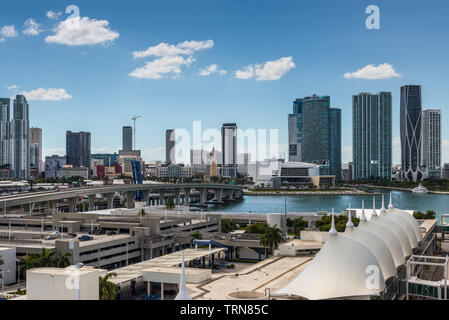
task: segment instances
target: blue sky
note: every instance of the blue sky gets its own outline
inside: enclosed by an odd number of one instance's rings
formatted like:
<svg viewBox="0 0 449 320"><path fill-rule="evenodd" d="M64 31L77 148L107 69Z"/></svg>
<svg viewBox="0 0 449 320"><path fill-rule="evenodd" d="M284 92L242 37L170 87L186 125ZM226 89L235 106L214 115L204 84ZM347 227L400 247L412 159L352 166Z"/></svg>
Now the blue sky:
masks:
<svg viewBox="0 0 449 320"><path fill-rule="evenodd" d="M293 99L311 94L330 95L333 106L342 108L343 126L343 162L350 161L352 140L351 96L360 92L392 91L393 95L394 162L399 163L399 89L403 84L422 84L424 108L437 108L443 110L443 160L449 163L449 83L448 79L449 23L446 18L449 3L444 0L423 1L409 0L384 1L380 0L263 1L259 0L231 1L58 1L2 1L0 13L0 96L7 97L23 92L29 95L31 125L43 128L44 155L64 154L66 130L92 132L92 152L111 152L121 148L121 126L132 124L131 117L136 114L145 116L138 120L137 147L143 150L145 160L163 159L165 128L192 128L192 121L201 119L203 128L219 128L223 122L236 122L241 129L279 129L279 143L287 145L287 114L291 112ZM380 8L380 30L369 30L365 27L366 7L373 4ZM80 11L81 32L73 33L68 24L72 18L65 12L68 5L76 5ZM364 79L372 75L365 67L373 64L377 80ZM213 72L206 76L198 73L212 65L217 65ZM345 73L358 72L358 77L344 77Z"/></svg>

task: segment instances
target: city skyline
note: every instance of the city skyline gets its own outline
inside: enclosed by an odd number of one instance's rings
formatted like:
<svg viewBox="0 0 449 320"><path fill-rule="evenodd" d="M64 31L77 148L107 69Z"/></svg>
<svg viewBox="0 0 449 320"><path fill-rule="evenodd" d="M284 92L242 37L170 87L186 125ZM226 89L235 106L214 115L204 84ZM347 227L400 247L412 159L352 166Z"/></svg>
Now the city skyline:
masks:
<svg viewBox="0 0 449 320"><path fill-rule="evenodd" d="M288 129L285 121L292 99L317 93L331 96L333 104L342 108L342 162L352 161L352 139L351 120L352 96L361 92L392 92L393 136L393 164L400 163L399 122L399 88L405 84L420 84L423 88L423 109L442 109L443 162L449 162L449 133L443 129L449 124L448 94L443 75L449 68L444 55L449 44L433 40L446 33L447 27L442 24L448 3L436 0L431 8L414 1L416 5L403 6L398 2L377 1L381 11L381 30L369 30L365 28L367 2L314 4L285 2L282 7L263 1L254 9L255 2L218 4L203 3L199 12L179 1L175 11L187 14L193 19L206 16L187 28L166 18L167 4L136 4L132 19L123 14L127 9L116 3L77 1L83 23L90 27L93 19L106 22L103 26L110 38L77 43L65 43L58 38L58 32L68 17L65 6L52 2L24 5L20 1L8 4L0 15L1 27L14 26L15 30L5 29L2 37L0 58L11 63L4 65L3 73L10 75L0 83L0 96L9 97L16 93L27 93L30 106L30 125L43 128L43 156L64 153L65 121L53 121L49 119L65 119L67 110L72 111L70 129L92 132L92 153L119 151L121 143L121 127L131 125L132 112L144 115L146 119L138 123L137 145L146 161L164 159L164 130L169 127L191 129L192 120L201 120L206 128L219 128L223 122L237 122L239 128L278 128L281 153L288 155ZM157 75L138 74L137 70L145 71L146 63L173 56L161 56L163 47L177 53L178 70L159 79L141 79ZM401 50L412 35L422 45L406 55L401 54ZM237 22L232 27L214 14L218 9ZM309 13L317 10L330 24L319 25ZM283 18L275 25L266 26L260 22L273 16ZM280 73L274 75L268 72L270 65L282 66ZM22 77L30 68L36 68L35 77ZM215 109L226 110L222 119L217 119ZM27 19L32 19L38 26L31 30ZM431 10L433 20L421 19ZM300 50L306 42L314 50ZM378 79L369 76L374 67ZM257 12L257 17L247 14ZM258 114L257 120L250 115Z"/></svg>

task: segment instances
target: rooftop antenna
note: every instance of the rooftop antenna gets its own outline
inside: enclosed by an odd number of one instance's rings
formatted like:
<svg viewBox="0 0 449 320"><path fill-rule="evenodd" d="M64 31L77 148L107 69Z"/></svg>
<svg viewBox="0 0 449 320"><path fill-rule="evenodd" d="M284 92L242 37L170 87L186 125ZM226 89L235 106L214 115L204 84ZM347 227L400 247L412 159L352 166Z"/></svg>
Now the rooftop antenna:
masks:
<svg viewBox="0 0 449 320"><path fill-rule="evenodd" d="M332 235L338 235L338 233L335 227L335 218L334 207L332 210L332 221L331 228L329 234Z"/></svg>
<svg viewBox="0 0 449 320"><path fill-rule="evenodd" d="M392 197L392 192L390 192L390 202L388 208L389 211L394 209Z"/></svg>
<svg viewBox="0 0 449 320"><path fill-rule="evenodd" d="M181 277L179 285L179 291L176 297L175 296L175 300L191 300L191 298L188 293L186 286L185 271L185 267L184 250L182 253L182 262L181 273Z"/></svg>
<svg viewBox="0 0 449 320"><path fill-rule="evenodd" d="M374 216L378 216L377 212L376 211L376 201L375 203L376 198L374 196L373 199L373 210L371 215Z"/></svg>
<svg viewBox="0 0 449 320"><path fill-rule="evenodd" d="M354 226L354 225L352 221L351 206L351 204L349 204L348 218L348 222L346 226L348 228L353 228Z"/></svg>
<svg viewBox="0 0 449 320"><path fill-rule="evenodd" d="M362 200L362 210L361 214L360 221L367 221L365 214L365 202L366 201Z"/></svg>
<svg viewBox="0 0 449 320"><path fill-rule="evenodd" d="M385 197L383 193L382 195L382 202L381 215L385 215L386 214L385 203Z"/></svg>
<svg viewBox="0 0 449 320"><path fill-rule="evenodd" d="M132 119L134 122L134 143L133 150L136 150L136 120L144 116L139 116L135 115Z"/></svg>

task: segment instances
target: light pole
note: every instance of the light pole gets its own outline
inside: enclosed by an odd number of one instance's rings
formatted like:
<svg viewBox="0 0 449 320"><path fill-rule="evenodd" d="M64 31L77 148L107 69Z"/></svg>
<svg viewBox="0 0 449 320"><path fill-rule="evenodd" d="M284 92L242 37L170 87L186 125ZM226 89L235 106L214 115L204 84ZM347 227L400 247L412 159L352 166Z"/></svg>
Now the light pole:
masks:
<svg viewBox="0 0 449 320"><path fill-rule="evenodd" d="M17 283L19 286L20 282L20 261L19 259L15 259L17 263Z"/></svg>
<svg viewBox="0 0 449 320"><path fill-rule="evenodd" d="M0 271L1 275L2 284L1 287L1 291L2 295L1 293L2 299L4 296L4 277L5 273L7 273L11 271L9 270L6 271L2 270Z"/></svg>

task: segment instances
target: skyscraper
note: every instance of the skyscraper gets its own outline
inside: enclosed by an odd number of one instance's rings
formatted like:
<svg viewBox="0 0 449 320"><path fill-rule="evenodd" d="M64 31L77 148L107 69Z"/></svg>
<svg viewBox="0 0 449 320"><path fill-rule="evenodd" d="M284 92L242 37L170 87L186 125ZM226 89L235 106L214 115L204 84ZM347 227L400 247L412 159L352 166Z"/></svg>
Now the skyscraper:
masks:
<svg viewBox="0 0 449 320"><path fill-rule="evenodd" d="M123 129L122 137L123 141L122 146L124 151L128 151L133 150L133 130L131 126L124 126Z"/></svg>
<svg viewBox="0 0 449 320"><path fill-rule="evenodd" d="M429 170L436 170L441 169L441 146L442 142L441 137L441 110L424 110L422 114L423 145L422 146L422 163L423 167Z"/></svg>
<svg viewBox="0 0 449 320"><path fill-rule="evenodd" d="M76 167L86 167L90 169L91 143L91 136L90 132L75 132L67 131L66 136L66 150L67 164L72 165Z"/></svg>
<svg viewBox="0 0 449 320"><path fill-rule="evenodd" d="M288 115L289 123L289 162L301 162L301 154L302 132L302 99L298 99L293 102L293 113Z"/></svg>
<svg viewBox="0 0 449 320"><path fill-rule="evenodd" d="M225 123L222 127L222 160L221 175L225 177L235 178L237 175L237 127L235 123Z"/></svg>
<svg viewBox="0 0 449 320"><path fill-rule="evenodd" d="M167 130L166 131L166 138L165 136L166 144L166 164L171 164L175 162L175 152L174 147L175 149L175 132L173 129L169 129Z"/></svg>
<svg viewBox="0 0 449 320"><path fill-rule="evenodd" d="M31 163L31 166L33 166L39 170L37 171L41 174L43 165L42 154L42 129L40 128L30 128L30 144L37 144L38 149L37 151L37 155L35 155L35 161L37 158L37 163Z"/></svg>
<svg viewBox="0 0 449 320"><path fill-rule="evenodd" d="M312 96L298 99L294 102L293 113L289 115L289 161L294 162L305 162L318 164L322 175L335 175L337 180L341 180L341 110L337 108L330 108L330 96Z"/></svg>
<svg viewBox="0 0 449 320"><path fill-rule="evenodd" d="M11 165L11 143L10 138L11 140L10 121L10 98L0 98L0 166Z"/></svg>
<svg viewBox="0 0 449 320"><path fill-rule="evenodd" d="M382 179L391 180L392 176L392 94L389 92L381 92L377 94L365 93L361 93L353 97L353 180L376 179Z"/></svg>
<svg viewBox="0 0 449 320"><path fill-rule="evenodd" d="M29 105L26 99L23 95L17 95L14 101L13 114L13 119L11 125L12 138L11 153L11 163L12 177L20 179L29 179L30 175L30 150L29 127Z"/></svg>
<svg viewBox="0 0 449 320"><path fill-rule="evenodd" d="M407 85L401 87L400 116L401 153L401 180L420 181L423 179L424 173L421 167L422 145L422 104L421 85Z"/></svg>

